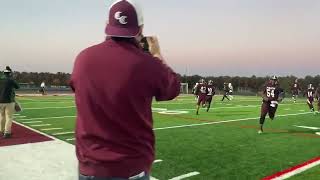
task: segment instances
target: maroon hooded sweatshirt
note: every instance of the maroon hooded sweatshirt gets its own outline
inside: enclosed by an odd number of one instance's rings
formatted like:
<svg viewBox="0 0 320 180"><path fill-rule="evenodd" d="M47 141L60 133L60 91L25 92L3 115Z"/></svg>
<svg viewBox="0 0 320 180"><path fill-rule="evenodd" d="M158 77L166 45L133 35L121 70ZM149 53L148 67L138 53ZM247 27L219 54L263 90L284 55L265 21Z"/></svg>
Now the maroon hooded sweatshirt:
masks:
<svg viewBox="0 0 320 180"><path fill-rule="evenodd" d="M144 52L132 41L116 41L108 38L105 42L86 49L79 54L75 62L70 84L75 93L77 111L76 134L76 152L79 162L80 173L84 175L100 177L116 177L127 178L137 174L143 171L149 173L154 160L155 140L153 129L152 109L151 108L153 97L158 101L172 100L179 94L180 88L180 83L176 74L166 65L159 60Z"/></svg>

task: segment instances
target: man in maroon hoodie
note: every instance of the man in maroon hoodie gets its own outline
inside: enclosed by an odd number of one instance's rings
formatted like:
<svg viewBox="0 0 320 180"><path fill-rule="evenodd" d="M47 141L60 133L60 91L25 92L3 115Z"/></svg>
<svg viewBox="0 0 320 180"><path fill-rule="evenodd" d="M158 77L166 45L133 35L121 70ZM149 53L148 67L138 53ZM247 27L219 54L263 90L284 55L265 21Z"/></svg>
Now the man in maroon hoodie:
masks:
<svg viewBox="0 0 320 180"><path fill-rule="evenodd" d="M140 45L143 27L143 20L141 12L135 3L131 1L122 0L114 3L110 8L108 24L106 28L107 39L102 43L86 49L79 54L75 62L70 84L75 93L77 112L76 135L76 152L79 162L79 180L110 180L117 179L147 180L154 160L155 142L151 107L153 96L158 101L173 100L180 92L180 83L176 73L165 64L160 53L160 49L156 38L149 38L149 53L145 51Z"/></svg>

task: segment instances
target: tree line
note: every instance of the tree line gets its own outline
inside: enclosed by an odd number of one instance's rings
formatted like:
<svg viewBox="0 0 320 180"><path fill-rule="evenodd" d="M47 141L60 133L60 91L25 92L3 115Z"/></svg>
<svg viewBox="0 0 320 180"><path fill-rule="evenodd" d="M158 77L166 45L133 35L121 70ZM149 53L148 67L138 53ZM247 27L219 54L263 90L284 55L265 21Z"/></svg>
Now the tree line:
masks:
<svg viewBox="0 0 320 180"><path fill-rule="evenodd" d="M227 76L212 77L214 76L205 77L197 75L189 76L183 75L185 76L179 75L182 83L188 83L190 89L201 79L209 80L213 80L214 84L218 90L222 90L224 82L232 83L235 91L245 91L258 92L269 78L270 77L258 77L254 76L248 77L241 77L237 76L233 77ZM68 86L70 80L71 74L67 73L59 72L55 73L43 72L40 73L36 72L14 72L13 76L16 81L20 83L34 84L36 86L40 86L41 82L45 82L48 86ZM298 78L294 76L289 76L279 77L279 81L281 86L286 92L290 92L291 86L297 78L300 85L303 89L307 89L308 84L312 83L316 88L320 83L320 75L316 76L307 76L303 78Z"/></svg>
<svg viewBox="0 0 320 180"><path fill-rule="evenodd" d="M189 87L192 86L192 87L201 79L205 79L206 81L211 80L213 80L214 84L218 90L222 90L223 88L223 84L226 83L232 83L233 87L235 91L244 91L257 92L261 91L262 88L266 81L270 79L270 77L258 77L254 76L248 77L241 77L237 76L233 77L227 76L213 77L211 76L207 77L203 77L198 75L195 75L191 76L181 76L181 82L188 83ZM320 86L320 75L316 75L318 76L307 76L303 78L299 78L294 76L289 76L279 77L279 81L280 85L285 91L290 93L292 85L297 78L299 83L299 84L302 89L302 90L306 90L308 85L310 83L314 85L314 87L318 87L319 84Z"/></svg>
<svg viewBox="0 0 320 180"><path fill-rule="evenodd" d="M13 75L13 77L18 83L23 84L30 84L36 86L41 86L39 85L43 82L45 82L46 85L53 86L68 86L70 80L71 74L67 73L60 72L56 73L42 72L41 73L35 72L14 72Z"/></svg>

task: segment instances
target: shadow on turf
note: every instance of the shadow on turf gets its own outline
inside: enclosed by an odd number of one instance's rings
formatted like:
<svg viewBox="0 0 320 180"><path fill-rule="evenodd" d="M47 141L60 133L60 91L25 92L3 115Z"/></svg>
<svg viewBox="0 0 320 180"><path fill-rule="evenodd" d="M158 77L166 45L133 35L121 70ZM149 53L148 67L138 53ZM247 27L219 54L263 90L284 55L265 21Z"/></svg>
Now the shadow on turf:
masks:
<svg viewBox="0 0 320 180"><path fill-rule="evenodd" d="M270 134L288 134L294 136L304 137L313 138L320 138L320 136L314 133L318 131L308 130L292 130L294 129L286 130L282 130L266 129L265 133L264 133L265 135Z"/></svg>
<svg viewBox="0 0 320 180"><path fill-rule="evenodd" d="M282 134L286 134L294 136L304 137L315 138L320 138L320 136L314 133L318 131L312 130L302 130L288 129L281 129L265 128L265 130L263 134L261 135L265 135ZM254 126L240 126L241 128L248 129L258 129L258 127Z"/></svg>

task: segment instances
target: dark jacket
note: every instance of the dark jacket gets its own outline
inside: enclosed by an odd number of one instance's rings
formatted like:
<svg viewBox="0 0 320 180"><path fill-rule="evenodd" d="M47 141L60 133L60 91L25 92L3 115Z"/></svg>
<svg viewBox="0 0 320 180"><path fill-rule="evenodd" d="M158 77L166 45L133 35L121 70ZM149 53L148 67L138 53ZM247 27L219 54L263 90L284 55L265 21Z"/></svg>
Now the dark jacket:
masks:
<svg viewBox="0 0 320 180"><path fill-rule="evenodd" d="M168 66L164 64L158 59L138 48L134 42L122 41L116 41L110 38L104 42L95 46L89 48L80 53L76 60L71 79L71 86L75 93L77 109L76 138L76 151L79 162L80 173L85 175L101 177L116 177L127 178L143 171L150 172L151 167L154 159L155 149L155 139L153 129L152 109L151 108L153 96L159 101L172 100L180 93L180 83L176 74Z"/></svg>
<svg viewBox="0 0 320 180"><path fill-rule="evenodd" d="M15 89L19 89L19 87L18 83L8 76L0 76L0 103L10 103L15 102Z"/></svg>

